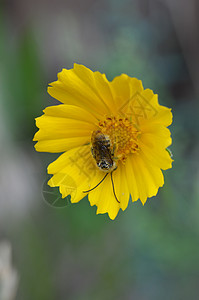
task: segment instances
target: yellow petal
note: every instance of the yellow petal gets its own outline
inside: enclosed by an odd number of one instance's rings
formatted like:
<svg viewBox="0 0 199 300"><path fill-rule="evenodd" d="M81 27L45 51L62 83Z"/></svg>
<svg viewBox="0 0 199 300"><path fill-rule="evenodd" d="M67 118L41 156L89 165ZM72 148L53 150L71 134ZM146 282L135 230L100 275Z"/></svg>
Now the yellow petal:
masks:
<svg viewBox="0 0 199 300"><path fill-rule="evenodd" d="M44 110L44 115L40 117L36 118L36 126L40 129L35 135L33 141L40 141L35 145L36 151L59 152L63 152L74 147L85 144L90 142L90 137L92 132L97 126L95 125L96 119L86 111L80 108L69 105L61 105L49 107Z"/></svg>
<svg viewBox="0 0 199 300"><path fill-rule="evenodd" d="M147 199L148 195L148 193L146 183L143 179L142 177L142 173L140 171L140 166L138 162L139 162L139 155L135 155L131 158L132 168L134 169L136 176L137 190L138 188L139 193L139 197L142 202L145 203Z"/></svg>
<svg viewBox="0 0 199 300"><path fill-rule="evenodd" d="M90 149L90 145L84 145L86 146L77 147L70 150L66 152L61 155L52 163L48 166L48 173L51 174L58 174L56 173L66 174L71 176L75 182L77 186L81 185L83 179L86 179L88 181L88 185L91 179L96 168L94 163Z"/></svg>
<svg viewBox="0 0 199 300"><path fill-rule="evenodd" d="M74 71L77 76L83 81L84 81L89 88L95 93L104 105L105 109L106 107L106 112L112 113L113 105L113 101L114 101L111 89L110 88L110 83L107 79L105 74L101 74L100 72L93 72L89 69L82 65L76 64L74 64Z"/></svg>
<svg viewBox="0 0 199 300"><path fill-rule="evenodd" d="M66 104L70 104L84 108L85 108L95 116L101 118L104 114L111 113L112 104L111 100L112 96L108 86L109 84L104 74L100 74L99 72L93 72L87 68L81 65L74 64L74 68L69 70L63 69L58 75L58 80L51 83L48 89L49 94L56 99Z"/></svg>
<svg viewBox="0 0 199 300"><path fill-rule="evenodd" d="M52 178L49 180L48 184L53 187L58 186L60 187L60 191L63 198L67 196L71 192L71 202L78 202L87 195L83 192L89 189L89 184L91 180L95 175L96 167L93 160L91 155L90 146L89 145L85 146L79 147L70 150L63 154L56 160L48 166L48 174L54 174Z"/></svg>
<svg viewBox="0 0 199 300"><path fill-rule="evenodd" d="M94 125L99 122L98 121L94 116L85 109L73 105L69 105L61 104L59 105L46 107L43 112L48 116L64 118L76 120L81 121L83 121Z"/></svg>
<svg viewBox="0 0 199 300"><path fill-rule="evenodd" d="M169 126L172 122L172 116L171 109L168 108L163 106L159 105L158 100L158 95L154 94L152 90L148 89L144 90L140 93L136 94L133 98L131 103L130 110L132 113L133 118L135 123L139 125L140 126L146 126L150 123L154 122L155 123L159 123L165 126Z"/></svg>
<svg viewBox="0 0 199 300"><path fill-rule="evenodd" d="M171 134L169 129L159 124L149 123L147 127L141 129L142 134L141 132L140 140L145 144L149 146L153 149L156 148L158 152L159 150L160 149L164 149L163 150L168 147L171 143L172 142L171 138Z"/></svg>
<svg viewBox="0 0 199 300"><path fill-rule="evenodd" d="M117 110L117 112L121 115L128 113L129 109L129 107L132 103L132 99L133 99L135 95L141 93L143 89L142 82L139 80L135 78L131 78L125 74L121 74L120 76L115 77L111 83L110 82L112 92L114 96L115 106ZM131 110L130 113L132 114Z"/></svg>
<svg viewBox="0 0 199 300"><path fill-rule="evenodd" d="M90 147L91 146L87 145L86 146L73 148L62 154L53 162L48 166L48 174L54 174L60 172L65 168L69 166L73 167L72 168L76 166L76 167L80 165L81 166L84 162L84 157L87 161L90 157Z"/></svg>
<svg viewBox="0 0 199 300"><path fill-rule="evenodd" d="M133 202L138 200L139 196L139 185L137 183L137 175L135 169L133 168L132 157L129 155L126 161L125 166L125 170L127 182L129 191L131 195L132 200ZM136 153L135 156L137 155Z"/></svg>
<svg viewBox="0 0 199 300"><path fill-rule="evenodd" d="M109 213L108 214L111 219L115 219L118 213L120 206L121 205L117 202L113 193L111 179L110 174L108 174L108 175L101 185L94 190L90 192L89 193L88 198L89 200L91 205L96 205L97 207L97 214L105 213Z"/></svg>
<svg viewBox="0 0 199 300"><path fill-rule="evenodd" d="M71 202L78 202L87 195L84 192L95 186L104 176L104 172L97 169L91 157L90 150L90 146L84 146L73 149L63 154L55 161L49 165L48 169L48 173L55 175L49 180L48 184L52 187L59 186L63 198L70 194L71 194ZM91 205L97 205L98 207L97 213L101 213L108 212L111 219L115 218L118 212L119 208L119 204L116 200L113 193L111 181L109 173L108 175L109 179L106 178L104 182L98 187L91 192L89 192L89 198ZM105 182L107 180L108 184Z"/></svg>
<svg viewBox="0 0 199 300"><path fill-rule="evenodd" d="M129 184L129 188L131 192L132 200L132 201L136 201L139 198L143 204L145 203L148 197L151 197L157 194L159 187L163 186L164 182L164 177L163 179L162 171L158 167L151 164L147 161L143 155L131 155L128 160L128 164L127 166L128 170L127 177ZM130 171L131 173L128 172Z"/></svg>
<svg viewBox="0 0 199 300"><path fill-rule="evenodd" d="M64 198L68 196L69 195L71 196L71 200L70 198L71 203L76 203L83 199L86 195L83 191L86 189L87 185L86 180L81 184L82 185L77 187L76 185L69 185L67 181L64 185L60 185L59 190L62 195L62 198ZM70 180L69 181L70 183Z"/></svg>
<svg viewBox="0 0 199 300"><path fill-rule="evenodd" d="M48 140L44 140L38 141L35 145L35 147L36 151L40 152L44 152L55 153L64 152L75 147L79 147L77 146L88 144L90 141L90 137L88 136L79 138L81 137L70 138L60 139Z"/></svg>
<svg viewBox="0 0 199 300"><path fill-rule="evenodd" d="M39 140L51 140L65 138L78 137L91 136L91 134L94 128L95 128L93 124L81 121L64 118L63 118L44 115L43 116L36 118L36 126L41 129L36 133L34 137L34 141Z"/></svg>
<svg viewBox="0 0 199 300"><path fill-rule="evenodd" d="M154 145L153 141L146 142L148 141L144 140L144 142L140 141L140 147L142 152L148 161L149 161L156 166L162 169L162 170L166 170L172 167L172 160L168 152L165 148L160 147L160 145Z"/></svg>
<svg viewBox="0 0 199 300"><path fill-rule="evenodd" d="M163 125L167 127L168 126L172 123L172 117L171 109L168 108L164 106L161 106L158 101L158 95L153 93L151 90L147 89L146 90L145 89L141 95L140 99L140 101L142 108L142 116L143 114L142 126L147 126L147 124L152 123L158 123Z"/></svg>
<svg viewBox="0 0 199 300"><path fill-rule="evenodd" d="M119 165L118 163L118 168L112 173L114 186L116 195L118 199L120 202L120 206L123 211L127 208L129 201L130 193L129 191L126 177L125 166L124 164L120 163Z"/></svg>
<svg viewBox="0 0 199 300"><path fill-rule="evenodd" d="M143 155L139 155L137 156L132 158L133 165L136 171L137 177L138 190L140 191L140 199L143 204L145 203L148 197L151 197L156 195L158 191L159 187L163 186L164 182L164 180L162 172L159 167L155 166L147 161Z"/></svg>

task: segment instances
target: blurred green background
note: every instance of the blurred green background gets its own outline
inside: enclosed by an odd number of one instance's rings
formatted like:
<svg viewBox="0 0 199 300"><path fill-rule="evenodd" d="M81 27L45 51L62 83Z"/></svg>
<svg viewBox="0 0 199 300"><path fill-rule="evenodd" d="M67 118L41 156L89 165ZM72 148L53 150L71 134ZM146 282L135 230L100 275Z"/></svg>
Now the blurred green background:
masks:
<svg viewBox="0 0 199 300"><path fill-rule="evenodd" d="M0 3L0 184L0 245L7 240L12 249L12 260L5 266L10 272L4 273L1 264L2 257L0 251L0 294L7 288L7 296L1 296L1 300L53 300L58 299L81 300L122 299L126 300L179 299L198 299L199 269L199 125L198 113L199 77L199 23L197 15L199 11L197 0L184 1L178 0L130 0L77 1L59 0L55 1L5 0ZM165 184L156 197L148 200L144 207L140 202L130 203L127 210L119 213L115 221L111 221L107 215L95 215L96 207L90 207L86 197L80 203L60 208L53 208L46 203L42 193L46 186L46 166L59 155L37 153L34 149L32 139L36 130L34 118L42 114L42 109L57 102L46 93L47 84L57 79L56 75L63 67L71 68L74 62L81 63L92 69L105 73L110 80L115 76L124 73L142 80L145 88L150 88L159 94L160 103L173 109L174 121L171 127L173 142L171 149L174 155L173 168L165 172ZM13 288L11 275L14 270L19 274Z"/></svg>

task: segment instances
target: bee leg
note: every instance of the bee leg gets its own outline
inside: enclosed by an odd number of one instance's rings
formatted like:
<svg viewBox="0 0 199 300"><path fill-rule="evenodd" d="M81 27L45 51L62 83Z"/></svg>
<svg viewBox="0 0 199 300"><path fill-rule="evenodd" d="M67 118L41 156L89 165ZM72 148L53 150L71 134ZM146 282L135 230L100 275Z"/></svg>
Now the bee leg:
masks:
<svg viewBox="0 0 199 300"><path fill-rule="evenodd" d="M111 175L111 180L113 189L113 193L117 202L120 203L120 202L117 197L115 191L113 180L113 179L112 175L113 171L109 174Z"/></svg>
<svg viewBox="0 0 199 300"><path fill-rule="evenodd" d="M96 159L96 157L93 147L91 149L91 153L94 159Z"/></svg>
<svg viewBox="0 0 199 300"><path fill-rule="evenodd" d="M85 191L83 191L83 193L87 193L93 190L97 187L102 183L109 173L106 173L102 180L94 187L92 189Z"/></svg>

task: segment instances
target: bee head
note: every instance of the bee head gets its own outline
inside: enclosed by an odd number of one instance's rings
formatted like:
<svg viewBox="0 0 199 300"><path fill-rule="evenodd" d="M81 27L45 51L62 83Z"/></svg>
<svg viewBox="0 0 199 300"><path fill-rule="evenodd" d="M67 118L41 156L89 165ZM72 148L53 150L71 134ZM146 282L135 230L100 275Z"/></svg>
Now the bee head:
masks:
<svg viewBox="0 0 199 300"><path fill-rule="evenodd" d="M106 162L108 161L104 159L102 160L98 163L98 167L102 170L109 170L112 166L113 165L108 162Z"/></svg>
<svg viewBox="0 0 199 300"><path fill-rule="evenodd" d="M111 172L117 169L117 166L115 161L108 161L105 159L101 160L97 165L100 169L100 170L104 171Z"/></svg>

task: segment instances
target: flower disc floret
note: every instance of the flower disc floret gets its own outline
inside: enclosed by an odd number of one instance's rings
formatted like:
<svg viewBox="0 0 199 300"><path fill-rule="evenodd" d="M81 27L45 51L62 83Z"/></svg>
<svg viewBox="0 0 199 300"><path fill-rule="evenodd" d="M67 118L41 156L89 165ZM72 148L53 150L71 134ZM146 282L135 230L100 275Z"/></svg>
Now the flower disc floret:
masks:
<svg viewBox="0 0 199 300"><path fill-rule="evenodd" d="M136 126L126 118L114 116L115 117L107 117L102 121L99 122L99 128L101 129L102 133L109 136L110 137L112 152L114 155L114 159L121 161L125 163L128 154L132 153L136 153L139 149L139 140L140 132Z"/></svg>

